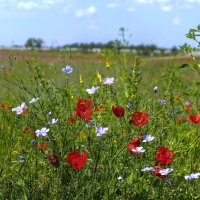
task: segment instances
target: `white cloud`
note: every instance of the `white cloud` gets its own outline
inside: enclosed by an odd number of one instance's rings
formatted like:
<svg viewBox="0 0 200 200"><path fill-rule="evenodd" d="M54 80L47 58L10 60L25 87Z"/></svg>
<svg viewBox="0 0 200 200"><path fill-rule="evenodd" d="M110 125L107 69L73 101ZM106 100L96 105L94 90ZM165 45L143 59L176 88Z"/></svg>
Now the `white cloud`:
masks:
<svg viewBox="0 0 200 200"><path fill-rule="evenodd" d="M173 24L176 25L180 25L181 23L181 19L179 17L175 17L173 20Z"/></svg>
<svg viewBox="0 0 200 200"><path fill-rule="evenodd" d="M118 6L118 4L114 3L110 3L105 6L109 8L114 8Z"/></svg>
<svg viewBox="0 0 200 200"><path fill-rule="evenodd" d="M87 8L86 13L88 13L88 15L90 15L95 14L97 10L95 6L89 6L91 7Z"/></svg>
<svg viewBox="0 0 200 200"><path fill-rule="evenodd" d="M19 2L17 5L18 8L27 10L31 10L39 7L40 6L36 3L31 1L27 2Z"/></svg>
<svg viewBox="0 0 200 200"><path fill-rule="evenodd" d="M154 3L154 0L134 0L138 3L144 4L149 3Z"/></svg>
<svg viewBox="0 0 200 200"><path fill-rule="evenodd" d="M200 4L200 0L135 0L133 1L141 4L155 3L165 5L163 4L169 3L180 4L178 3L183 4L196 4L194 3Z"/></svg>
<svg viewBox="0 0 200 200"><path fill-rule="evenodd" d="M185 0L186 2L193 3L200 3L200 0Z"/></svg>
<svg viewBox="0 0 200 200"><path fill-rule="evenodd" d="M131 7L127 8L127 11L130 12L135 12L137 10L135 8Z"/></svg>
<svg viewBox="0 0 200 200"><path fill-rule="evenodd" d="M91 6L85 9L80 9L75 12L75 16L77 17L81 17L88 16L95 14L97 11L96 7L95 6Z"/></svg>
<svg viewBox="0 0 200 200"><path fill-rule="evenodd" d="M46 0L42 1L44 5L50 5L50 6L55 4L55 1L51 0Z"/></svg>
<svg viewBox="0 0 200 200"><path fill-rule="evenodd" d="M169 5L164 5L160 7L162 8L161 9L164 11L168 12L172 10L173 8L173 6Z"/></svg>

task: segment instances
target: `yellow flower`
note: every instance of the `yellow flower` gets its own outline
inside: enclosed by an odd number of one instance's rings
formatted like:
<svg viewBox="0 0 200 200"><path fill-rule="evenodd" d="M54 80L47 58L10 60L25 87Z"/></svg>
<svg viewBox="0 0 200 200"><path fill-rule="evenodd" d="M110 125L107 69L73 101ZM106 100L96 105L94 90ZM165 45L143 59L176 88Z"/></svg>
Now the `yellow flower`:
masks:
<svg viewBox="0 0 200 200"><path fill-rule="evenodd" d="M110 61L107 57L106 59L106 67L109 68L110 66Z"/></svg>
<svg viewBox="0 0 200 200"><path fill-rule="evenodd" d="M100 74L97 72L99 71L96 72L97 78L99 81L100 82L102 82L102 78Z"/></svg>
<svg viewBox="0 0 200 200"><path fill-rule="evenodd" d="M80 75L80 84L84 83L83 82L83 80L81 74Z"/></svg>

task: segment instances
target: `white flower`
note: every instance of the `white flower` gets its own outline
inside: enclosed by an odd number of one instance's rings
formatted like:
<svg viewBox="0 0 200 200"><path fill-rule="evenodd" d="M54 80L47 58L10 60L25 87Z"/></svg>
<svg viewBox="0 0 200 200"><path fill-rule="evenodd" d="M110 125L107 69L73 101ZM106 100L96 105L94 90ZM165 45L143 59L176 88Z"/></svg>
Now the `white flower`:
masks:
<svg viewBox="0 0 200 200"><path fill-rule="evenodd" d="M85 128L90 128L90 125L88 124L84 125L87 127Z"/></svg>
<svg viewBox="0 0 200 200"><path fill-rule="evenodd" d="M154 140L155 136L154 138L151 134L148 134L144 136L144 138L143 142L149 142L153 140Z"/></svg>
<svg viewBox="0 0 200 200"><path fill-rule="evenodd" d="M98 90L100 86L94 87L93 85L91 89L87 89L85 90L89 93L87 94L93 94Z"/></svg>
<svg viewBox="0 0 200 200"><path fill-rule="evenodd" d="M193 179L198 179L200 177L200 173L192 173L192 174L184 176L186 180L190 180L191 181Z"/></svg>
<svg viewBox="0 0 200 200"><path fill-rule="evenodd" d="M37 137L42 136L47 136L47 132L48 133L50 129L48 129L45 127L40 130L36 130L35 132Z"/></svg>
<svg viewBox="0 0 200 200"><path fill-rule="evenodd" d="M159 171L160 174L164 176L165 175L169 175L167 174L173 171L173 169L171 168L165 168L167 169L163 169Z"/></svg>
<svg viewBox="0 0 200 200"><path fill-rule="evenodd" d="M150 171L154 171L156 170L152 167L145 167L147 168L143 168L141 171L145 172Z"/></svg>
<svg viewBox="0 0 200 200"><path fill-rule="evenodd" d="M131 150L136 153L141 153L145 152L145 149L142 147L136 147L136 148Z"/></svg>
<svg viewBox="0 0 200 200"><path fill-rule="evenodd" d="M72 73L73 72L73 68L67 65L65 68L62 68L62 71L66 73Z"/></svg>
<svg viewBox="0 0 200 200"><path fill-rule="evenodd" d="M52 120L47 123L49 124L56 124L58 121L58 119L52 119Z"/></svg>
<svg viewBox="0 0 200 200"><path fill-rule="evenodd" d="M108 129L106 126L105 128L101 126L97 126L96 129L97 136L100 137L108 131Z"/></svg>
<svg viewBox="0 0 200 200"><path fill-rule="evenodd" d="M189 102L185 102L185 106L187 106L187 107L191 105L191 103Z"/></svg>
<svg viewBox="0 0 200 200"><path fill-rule="evenodd" d="M154 88L154 93L157 93L158 91L158 87L156 85Z"/></svg>
<svg viewBox="0 0 200 200"><path fill-rule="evenodd" d="M114 78L112 78L114 77L110 78L106 77L108 78L103 78L103 84L105 84L110 85L114 83Z"/></svg>
<svg viewBox="0 0 200 200"><path fill-rule="evenodd" d="M17 106L16 108L12 108L12 110L14 113L15 111L17 115L18 115L22 113L24 109L28 108L25 103L24 101L21 105L22 106Z"/></svg>
<svg viewBox="0 0 200 200"><path fill-rule="evenodd" d="M124 178L121 176L120 176L116 179L121 180Z"/></svg>
<svg viewBox="0 0 200 200"><path fill-rule="evenodd" d="M29 101L30 104L37 102L39 99L39 97L35 98L34 98Z"/></svg>

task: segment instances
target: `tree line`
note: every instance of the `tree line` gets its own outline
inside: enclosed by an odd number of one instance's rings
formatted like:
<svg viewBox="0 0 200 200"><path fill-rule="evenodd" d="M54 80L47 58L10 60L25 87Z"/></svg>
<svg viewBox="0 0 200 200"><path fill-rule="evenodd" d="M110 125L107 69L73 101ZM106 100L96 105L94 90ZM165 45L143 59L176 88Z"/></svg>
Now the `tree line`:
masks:
<svg viewBox="0 0 200 200"><path fill-rule="evenodd" d="M75 43L63 45L64 46L50 47L51 48L57 49L64 48L71 48L79 50L84 52L88 52L93 50L96 49L102 49L106 48L113 49L117 50L119 52L123 50L124 49L131 51L135 51L141 54L146 55L151 55L152 52L158 51L162 54L166 49L167 48L160 48L153 44L149 45L140 44L140 45L125 44L119 40L112 40L114 41L109 41L105 43L99 43L101 42L94 43L96 42L84 43ZM44 43L44 42L42 39L38 38L28 38L24 46L27 48L32 49L40 49L43 47ZM177 46L176 48L175 46L170 49L171 51L171 53L177 53L178 51Z"/></svg>

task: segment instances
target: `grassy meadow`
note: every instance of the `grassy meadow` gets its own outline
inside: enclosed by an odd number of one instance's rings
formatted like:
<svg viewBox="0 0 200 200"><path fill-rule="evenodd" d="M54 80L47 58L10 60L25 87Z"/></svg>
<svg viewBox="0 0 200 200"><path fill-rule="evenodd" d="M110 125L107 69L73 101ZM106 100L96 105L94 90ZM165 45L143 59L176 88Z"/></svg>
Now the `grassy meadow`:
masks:
<svg viewBox="0 0 200 200"><path fill-rule="evenodd" d="M200 199L199 189L200 183L200 76L193 67L194 61L191 57L177 55L170 57L137 57L131 54L117 53L110 51L102 53L86 53L63 51L28 51L0 50L0 170L0 199L106 199L134 199Z"/></svg>

